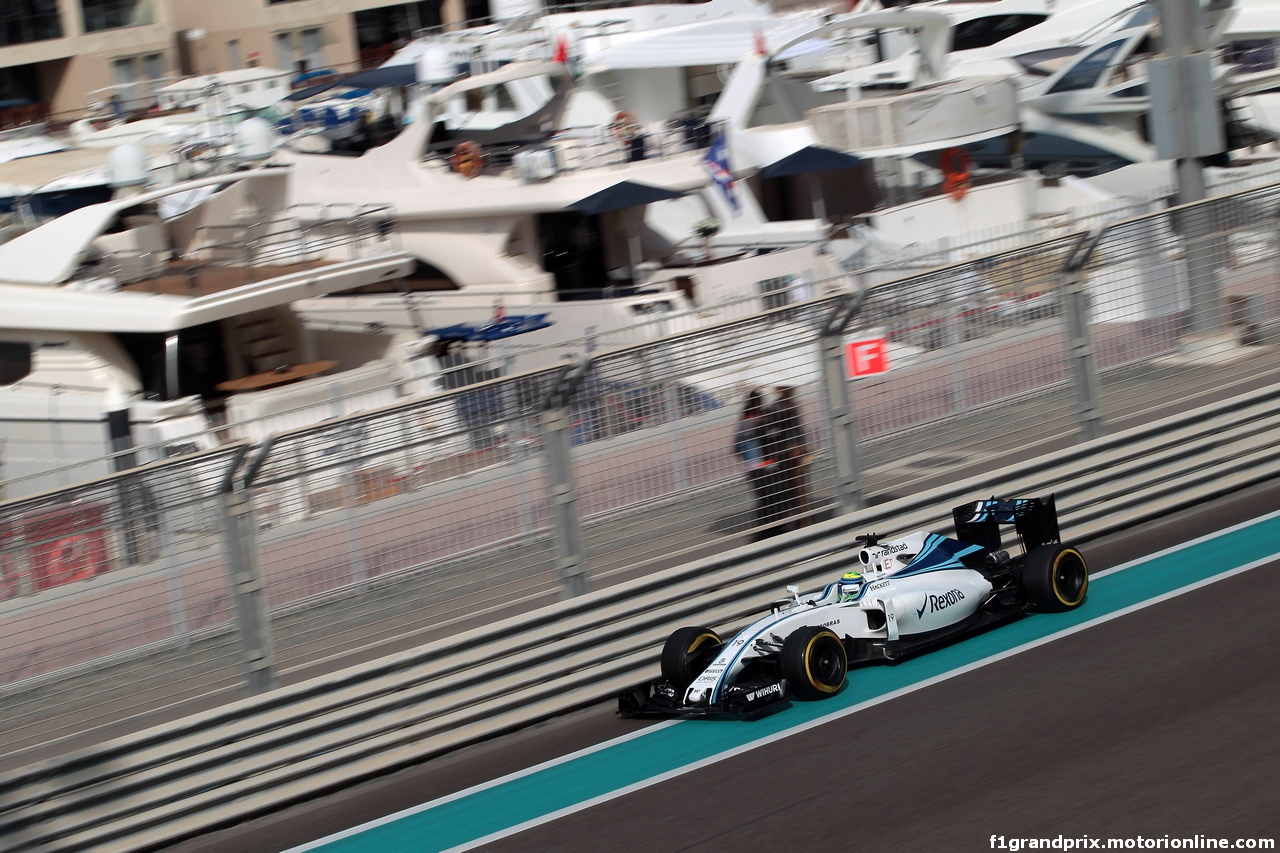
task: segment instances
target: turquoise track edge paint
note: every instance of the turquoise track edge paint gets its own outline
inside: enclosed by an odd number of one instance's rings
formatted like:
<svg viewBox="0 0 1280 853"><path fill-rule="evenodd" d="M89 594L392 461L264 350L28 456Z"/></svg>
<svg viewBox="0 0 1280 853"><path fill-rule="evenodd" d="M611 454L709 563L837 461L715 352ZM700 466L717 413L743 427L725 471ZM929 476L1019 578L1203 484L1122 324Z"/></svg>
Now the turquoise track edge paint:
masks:
<svg viewBox="0 0 1280 853"><path fill-rule="evenodd" d="M849 686L837 696L820 702L798 703L781 713L749 723L692 720L661 724L574 754L302 846L291 852L355 853L401 850L428 853L464 850L686 772L812 728L865 707L1016 654L1129 612L1280 558L1273 543L1280 541L1280 514L1273 514L1211 535L1092 577L1086 604L1071 613L1034 615L889 667L860 668L851 674Z"/></svg>

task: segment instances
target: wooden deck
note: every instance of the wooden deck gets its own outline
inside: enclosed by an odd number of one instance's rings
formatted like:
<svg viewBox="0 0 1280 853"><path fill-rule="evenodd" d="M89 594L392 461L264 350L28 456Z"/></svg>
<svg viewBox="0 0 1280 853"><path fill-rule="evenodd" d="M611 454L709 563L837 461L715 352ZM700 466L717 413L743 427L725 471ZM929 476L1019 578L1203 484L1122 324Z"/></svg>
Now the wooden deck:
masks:
<svg viewBox="0 0 1280 853"><path fill-rule="evenodd" d="M178 261L167 263L163 274L125 285L121 289L125 291L182 296L202 296L229 290L246 285L296 273L319 269L338 262L330 260L318 260L310 262L293 264L245 266L235 264L201 265Z"/></svg>

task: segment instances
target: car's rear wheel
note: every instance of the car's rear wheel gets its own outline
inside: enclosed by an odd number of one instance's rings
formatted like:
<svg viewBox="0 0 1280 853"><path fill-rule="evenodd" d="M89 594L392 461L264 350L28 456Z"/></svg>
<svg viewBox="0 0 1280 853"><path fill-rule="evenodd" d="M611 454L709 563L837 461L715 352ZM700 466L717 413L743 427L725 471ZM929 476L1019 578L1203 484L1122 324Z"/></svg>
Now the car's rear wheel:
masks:
<svg viewBox="0 0 1280 853"><path fill-rule="evenodd" d="M1062 612L1074 609L1084 602L1088 586L1088 573L1087 564L1082 554L1076 548L1063 544L1040 546L1026 555L1020 577L1020 584L1026 598L1038 610L1046 612Z"/></svg>
<svg viewBox="0 0 1280 853"><path fill-rule="evenodd" d="M787 637L780 652L779 663L781 674L790 684L793 695L799 698L812 700L825 698L838 692L844 685L847 673L847 655L843 644L839 637L829 629L816 626L800 628Z"/></svg>
<svg viewBox="0 0 1280 853"><path fill-rule="evenodd" d="M696 626L681 628L672 633L665 643L661 659L662 676L669 681L678 693L683 693L694 680L713 662L723 645L721 638L710 628Z"/></svg>

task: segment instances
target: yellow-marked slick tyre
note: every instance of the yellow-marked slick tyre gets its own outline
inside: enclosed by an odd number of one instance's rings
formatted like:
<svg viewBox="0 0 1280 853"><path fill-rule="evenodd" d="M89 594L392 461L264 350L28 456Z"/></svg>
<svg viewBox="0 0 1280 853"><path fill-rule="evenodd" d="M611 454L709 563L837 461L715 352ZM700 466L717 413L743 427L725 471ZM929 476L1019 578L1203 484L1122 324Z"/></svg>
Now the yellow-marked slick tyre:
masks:
<svg viewBox="0 0 1280 853"><path fill-rule="evenodd" d="M672 633L664 645L661 660L661 673L679 693L683 693L692 682L711 664L722 649L723 641L712 629L696 626L681 628Z"/></svg>
<svg viewBox="0 0 1280 853"><path fill-rule="evenodd" d="M846 651L840 638L828 628L812 626L797 630L787 637L783 644L779 659L780 672L790 685L793 695L800 699L813 700L825 698L838 692L845 683L848 665Z"/></svg>
<svg viewBox="0 0 1280 853"><path fill-rule="evenodd" d="M1076 608L1085 601L1088 585L1088 572L1086 560L1076 548L1065 544L1053 544L1036 548L1026 555L1020 578L1020 584L1025 597L1040 612L1065 612Z"/></svg>

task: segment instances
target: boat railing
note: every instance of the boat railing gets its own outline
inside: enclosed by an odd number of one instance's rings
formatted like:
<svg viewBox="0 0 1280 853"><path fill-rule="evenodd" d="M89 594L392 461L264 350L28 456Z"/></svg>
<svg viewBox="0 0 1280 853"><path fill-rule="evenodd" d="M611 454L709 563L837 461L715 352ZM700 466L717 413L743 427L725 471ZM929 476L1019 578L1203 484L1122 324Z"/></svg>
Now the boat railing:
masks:
<svg viewBox="0 0 1280 853"><path fill-rule="evenodd" d="M598 168L614 167L654 160L662 160L703 150L709 147L722 124L695 117L679 117L662 122L652 122L623 130L611 126L564 129L536 142L492 144L483 146L481 174L501 174L514 167L518 176L527 180L543 180L558 174ZM451 168L453 149L440 148L428 156L446 168Z"/></svg>
<svg viewBox="0 0 1280 853"><path fill-rule="evenodd" d="M715 130L712 124L702 119L685 118L644 124L635 132L619 131L616 124L600 128L591 128L583 131L564 131L552 137L550 144L556 151L558 163L562 171L572 171L660 159L705 149L710 146Z"/></svg>
<svg viewBox="0 0 1280 853"><path fill-rule="evenodd" d="M544 11L525 13L507 21L497 21L488 16L447 23L419 29L414 32L414 39L446 37L457 35L470 30L485 29L487 35L508 35L532 30L536 21L547 14L570 13L632 7L641 4L631 0L584 0L584 2L554 3Z"/></svg>
<svg viewBox="0 0 1280 853"><path fill-rule="evenodd" d="M145 112L157 102L159 89L180 81L183 77L170 75L143 79L125 83L117 83L93 90L86 94L86 110L91 114L105 114L116 108L120 110L119 118L123 118L127 115Z"/></svg>
<svg viewBox="0 0 1280 853"><path fill-rule="evenodd" d="M110 277L121 284L150 282L152 292L182 292L195 295L247 284L286 273L291 268L309 268L319 264L359 259L400 249L394 208L383 204L308 204L293 206L262 222L205 224L196 230L189 248L175 257L168 251L137 249L118 250L104 257L103 263Z"/></svg>

